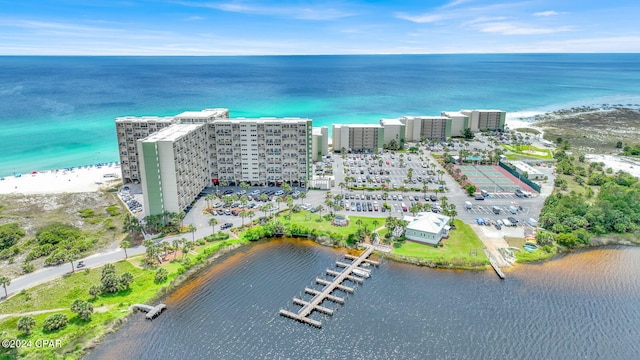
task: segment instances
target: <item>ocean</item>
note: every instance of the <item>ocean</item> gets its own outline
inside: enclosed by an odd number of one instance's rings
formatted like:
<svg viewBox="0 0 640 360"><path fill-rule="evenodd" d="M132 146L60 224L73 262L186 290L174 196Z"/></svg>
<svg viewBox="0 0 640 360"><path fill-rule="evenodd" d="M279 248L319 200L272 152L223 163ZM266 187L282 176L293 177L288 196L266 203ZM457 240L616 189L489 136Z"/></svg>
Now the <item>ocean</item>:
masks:
<svg viewBox="0 0 640 360"><path fill-rule="evenodd" d="M607 104L636 105L640 103L640 54L494 54L490 55L389 55L202 57L0 57L0 176L29 172L118 161L114 119L119 116L172 115L185 111L216 107L230 108L231 117L292 116L312 118L315 126L330 126L336 123L377 123L379 119L413 115L438 115L443 111L456 111L462 109L502 109L514 116L525 116L574 106Z"/></svg>

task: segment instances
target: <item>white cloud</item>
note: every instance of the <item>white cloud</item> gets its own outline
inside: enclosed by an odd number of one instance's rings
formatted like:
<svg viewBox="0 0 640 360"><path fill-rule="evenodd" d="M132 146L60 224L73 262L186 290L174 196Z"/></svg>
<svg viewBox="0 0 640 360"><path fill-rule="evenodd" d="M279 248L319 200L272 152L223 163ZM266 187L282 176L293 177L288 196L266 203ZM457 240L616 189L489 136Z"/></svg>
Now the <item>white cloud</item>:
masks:
<svg viewBox="0 0 640 360"><path fill-rule="evenodd" d="M555 16L561 14L555 11L551 10L550 11L538 12L537 12L532 15L537 16L541 16L545 17L550 16Z"/></svg>
<svg viewBox="0 0 640 360"><path fill-rule="evenodd" d="M227 3L211 2L205 2L201 3L197 2L180 1L175 4L191 7L201 7L223 11L230 12L256 15L271 16L275 16L305 20L332 20L352 16L355 14L345 11L328 7L290 6L285 6L279 7L275 5L273 6L248 5L232 2Z"/></svg>
<svg viewBox="0 0 640 360"><path fill-rule="evenodd" d="M487 23L483 23L477 26L478 30L488 33L496 33L504 35L529 35L550 34L569 31L573 30L572 26L551 27L536 27L518 23L510 22L491 22Z"/></svg>
<svg viewBox="0 0 640 360"><path fill-rule="evenodd" d="M402 13L397 13L396 16L397 18L417 23L431 23L446 19L447 19L447 16L443 14L430 14L416 15L414 16Z"/></svg>

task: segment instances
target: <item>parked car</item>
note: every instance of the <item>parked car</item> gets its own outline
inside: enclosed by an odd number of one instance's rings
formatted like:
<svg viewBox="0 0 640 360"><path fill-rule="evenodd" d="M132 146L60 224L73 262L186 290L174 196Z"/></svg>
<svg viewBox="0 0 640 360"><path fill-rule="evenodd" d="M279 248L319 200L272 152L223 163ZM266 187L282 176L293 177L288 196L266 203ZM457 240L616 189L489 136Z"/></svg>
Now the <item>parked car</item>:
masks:
<svg viewBox="0 0 640 360"><path fill-rule="evenodd" d="M484 225L484 219L482 218L476 218L476 221L478 225Z"/></svg>
<svg viewBox="0 0 640 360"><path fill-rule="evenodd" d="M480 194L478 194L475 196L475 200L485 200L484 196Z"/></svg>
<svg viewBox="0 0 640 360"><path fill-rule="evenodd" d="M512 217L508 217L507 219L513 224L514 224L514 226L518 224L518 220Z"/></svg>
<svg viewBox="0 0 640 360"><path fill-rule="evenodd" d="M232 228L233 226L233 224L231 223L226 223L222 225L221 225L220 229L222 230Z"/></svg>

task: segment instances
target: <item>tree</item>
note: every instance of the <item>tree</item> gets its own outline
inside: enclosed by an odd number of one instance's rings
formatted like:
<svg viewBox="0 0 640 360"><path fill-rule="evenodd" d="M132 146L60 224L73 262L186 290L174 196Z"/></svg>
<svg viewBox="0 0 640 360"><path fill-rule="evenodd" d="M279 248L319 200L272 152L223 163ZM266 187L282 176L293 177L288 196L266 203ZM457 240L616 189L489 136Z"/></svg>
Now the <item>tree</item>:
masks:
<svg viewBox="0 0 640 360"><path fill-rule="evenodd" d="M356 225L358 225L358 227L361 227L363 223L361 219L357 219L359 220L356 220Z"/></svg>
<svg viewBox="0 0 640 360"><path fill-rule="evenodd" d="M197 230L197 229L193 224L189 224L187 228L188 232L191 232L192 234L192 241L195 242L195 233Z"/></svg>
<svg viewBox="0 0 640 360"><path fill-rule="evenodd" d="M130 285L133 281L134 279L133 275L129 272L124 272L120 277L120 281L123 289L129 289Z"/></svg>
<svg viewBox="0 0 640 360"><path fill-rule="evenodd" d="M621 149L623 148L623 143L622 141L618 141L616 144L616 148Z"/></svg>
<svg viewBox="0 0 640 360"><path fill-rule="evenodd" d="M31 330L35 325L36 323L34 318L30 316L24 316L20 318L18 322L17 327L19 331L23 331L26 335L30 335L31 331Z"/></svg>
<svg viewBox="0 0 640 360"><path fill-rule="evenodd" d="M242 226L244 226L244 221L247 216L248 215L246 210L241 210L238 215L241 217L242 221L241 227Z"/></svg>
<svg viewBox="0 0 640 360"><path fill-rule="evenodd" d="M207 201L207 208L210 208L211 206L211 201L215 199L217 197L212 193L210 193L205 196L205 200Z"/></svg>
<svg viewBox="0 0 640 360"><path fill-rule="evenodd" d="M74 260L75 262L78 258L79 260L79 254L77 250L73 249L71 249L65 253L65 260L69 262L72 268L72 273L76 272L75 271L75 269Z"/></svg>
<svg viewBox="0 0 640 360"><path fill-rule="evenodd" d="M178 251L181 244L181 241L178 239L174 239L172 242L173 247L174 251L174 259L176 258L177 252Z"/></svg>
<svg viewBox="0 0 640 360"><path fill-rule="evenodd" d="M65 314L61 313L56 313L46 318L43 325L43 330L46 332L51 332L65 327L68 323L68 318Z"/></svg>
<svg viewBox="0 0 640 360"><path fill-rule="evenodd" d="M8 287L11 283L11 279L8 278L8 277L1 275L0 276L0 285L2 285L4 289L5 293L5 299L8 295L7 290L7 285Z"/></svg>
<svg viewBox="0 0 640 360"><path fill-rule="evenodd" d="M183 243L183 250L182 248L183 254L183 259L187 257L185 256L192 250L194 246L193 243L192 243L185 241Z"/></svg>
<svg viewBox="0 0 640 360"><path fill-rule="evenodd" d="M120 242L120 247L124 250L125 254L125 259L127 259L128 258L127 249L128 248L130 247L130 241L125 239Z"/></svg>
<svg viewBox="0 0 640 360"><path fill-rule="evenodd" d="M464 138L465 139L469 140L474 138L474 135L472 131L469 127L468 127L463 130L462 134Z"/></svg>
<svg viewBox="0 0 640 360"><path fill-rule="evenodd" d="M208 224L212 227L212 233L216 232L215 231L215 225L219 224L218 223L217 219L213 218L211 218L208 220Z"/></svg>
<svg viewBox="0 0 640 360"><path fill-rule="evenodd" d="M88 293L92 296L93 300L96 300L98 295L100 294L101 290L100 286L96 285L89 286Z"/></svg>
<svg viewBox="0 0 640 360"><path fill-rule="evenodd" d="M17 223L9 223L11 224L0 225L0 250L2 250L10 247L17 243L17 241L25 235L25 231L19 227Z"/></svg>
<svg viewBox="0 0 640 360"><path fill-rule="evenodd" d="M123 227L124 232L128 232L131 238L134 238L136 234L142 231L142 227L138 218L134 216L127 212L125 216Z"/></svg>
<svg viewBox="0 0 640 360"><path fill-rule="evenodd" d="M167 270L163 268L160 268L156 271L154 281L157 283L161 283L165 281L168 277L168 272Z"/></svg>
<svg viewBox="0 0 640 360"><path fill-rule="evenodd" d="M71 311L75 312L78 316L80 318L84 320L90 320L91 316L93 312L93 304L89 302L79 299L73 301L71 307Z"/></svg>

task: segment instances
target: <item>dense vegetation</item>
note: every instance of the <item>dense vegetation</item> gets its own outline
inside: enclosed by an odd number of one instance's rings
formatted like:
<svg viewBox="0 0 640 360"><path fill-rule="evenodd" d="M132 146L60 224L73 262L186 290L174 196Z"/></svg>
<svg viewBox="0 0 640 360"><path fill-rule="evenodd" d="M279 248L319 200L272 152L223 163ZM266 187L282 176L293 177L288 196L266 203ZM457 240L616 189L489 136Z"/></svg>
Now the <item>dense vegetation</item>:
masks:
<svg viewBox="0 0 640 360"><path fill-rule="evenodd" d="M545 245L555 241L560 245L567 247L573 247L582 244L588 244L592 236L613 233L630 233L636 231L640 222L640 184L636 178L622 171L612 175L605 175L601 170L601 164L592 163L590 167L584 170L587 180L586 192L571 191L567 194L557 191L546 200L540 216L540 225L549 231L541 231L537 237L539 242ZM576 170L581 173L582 169L576 169L568 160L563 158L558 164L558 172L571 173ZM567 180L560 177L555 181L557 187L566 189ZM597 195L594 195L594 190L589 186L597 186Z"/></svg>
<svg viewBox="0 0 640 360"><path fill-rule="evenodd" d="M623 150L622 155L633 156L639 156L640 154L640 145L637 145L633 146L624 146Z"/></svg>
<svg viewBox="0 0 640 360"><path fill-rule="evenodd" d="M19 239L25 235L25 231L21 229L17 223L9 223L11 224L0 225L0 250L4 250L9 248L18 242Z"/></svg>

